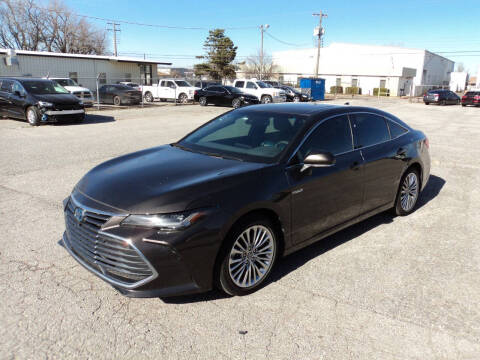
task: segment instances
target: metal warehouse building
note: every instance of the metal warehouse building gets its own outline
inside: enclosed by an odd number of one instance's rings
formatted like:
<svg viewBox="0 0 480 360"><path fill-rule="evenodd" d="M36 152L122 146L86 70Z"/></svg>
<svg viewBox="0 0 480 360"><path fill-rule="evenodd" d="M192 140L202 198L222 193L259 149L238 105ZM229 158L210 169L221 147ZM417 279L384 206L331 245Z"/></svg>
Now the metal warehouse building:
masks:
<svg viewBox="0 0 480 360"><path fill-rule="evenodd" d="M131 81L145 85L149 85L158 80L157 65L171 65L171 63L165 63L135 58L107 56L76 54L0 49L0 76L62 77L68 77L76 81L83 86L92 90L96 90L96 82L98 77L99 85L124 81Z"/></svg>
<svg viewBox="0 0 480 360"><path fill-rule="evenodd" d="M388 88L391 96L410 95L418 96L430 88L449 85L450 79L450 74L454 69L454 62L446 58L428 51L424 50L390 46L380 46L340 43L334 43L329 46L321 49L319 77L326 79L326 91L330 91L331 86L354 87L360 87L363 94L373 94L373 88ZM317 48L311 48L276 52L273 53L273 61L278 67L283 81L296 82L299 77L311 77L315 71Z"/></svg>

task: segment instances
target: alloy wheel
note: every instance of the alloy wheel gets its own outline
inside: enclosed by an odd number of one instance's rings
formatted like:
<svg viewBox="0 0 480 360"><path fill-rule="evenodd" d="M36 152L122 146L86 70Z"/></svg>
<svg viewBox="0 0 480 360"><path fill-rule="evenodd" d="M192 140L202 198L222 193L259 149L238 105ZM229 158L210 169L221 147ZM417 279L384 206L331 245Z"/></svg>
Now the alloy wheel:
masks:
<svg viewBox="0 0 480 360"><path fill-rule="evenodd" d="M34 109L30 108L27 112L27 117L28 121L31 125L35 125L37 122L37 115Z"/></svg>
<svg viewBox="0 0 480 360"><path fill-rule="evenodd" d="M228 264L229 274L231 279L235 285L241 288L249 288L255 286L268 274L272 267L276 253L276 243L272 232L266 227L262 225L254 225L249 227L240 234L235 241L229 255Z"/></svg>
<svg viewBox="0 0 480 360"><path fill-rule="evenodd" d="M180 102L180 103L185 104L188 102L188 98L186 94L181 94L179 98Z"/></svg>
<svg viewBox="0 0 480 360"><path fill-rule="evenodd" d="M406 176L402 185L400 196L400 201L402 209L407 212L411 211L415 205L417 200L419 191L418 184L418 179L416 174L412 172Z"/></svg>

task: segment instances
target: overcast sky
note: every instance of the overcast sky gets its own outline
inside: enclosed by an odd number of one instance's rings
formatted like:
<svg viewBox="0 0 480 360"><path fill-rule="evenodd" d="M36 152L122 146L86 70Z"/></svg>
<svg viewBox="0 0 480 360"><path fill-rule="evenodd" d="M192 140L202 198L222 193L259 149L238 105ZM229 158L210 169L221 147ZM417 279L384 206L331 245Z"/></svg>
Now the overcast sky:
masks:
<svg viewBox="0 0 480 360"><path fill-rule="evenodd" d="M325 32L324 46L334 42L346 42L381 45L394 45L425 49L435 52L446 52L441 54L457 63L462 62L468 70L476 72L480 64L480 4L480 0L449 1L443 0L361 1L344 1L336 0L316 1L298 0L252 1L174 0L170 1L150 0L66 0L67 5L80 14L150 24L185 27L198 27L206 29L164 29L156 27L120 24L118 52L125 55L144 54L149 58L172 62L175 67L190 66L198 61L193 57L203 53L202 46L210 28L243 28L225 31L238 47L238 60L257 52L260 46L260 32L257 27L262 24L270 24L269 33L277 39L304 48L314 46L313 30L319 19L312 16L312 12L324 11L329 15L324 21ZM265 51L269 53L273 51L296 48L282 43L265 35ZM105 21L90 20L105 28ZM447 52L463 51L462 55Z"/></svg>

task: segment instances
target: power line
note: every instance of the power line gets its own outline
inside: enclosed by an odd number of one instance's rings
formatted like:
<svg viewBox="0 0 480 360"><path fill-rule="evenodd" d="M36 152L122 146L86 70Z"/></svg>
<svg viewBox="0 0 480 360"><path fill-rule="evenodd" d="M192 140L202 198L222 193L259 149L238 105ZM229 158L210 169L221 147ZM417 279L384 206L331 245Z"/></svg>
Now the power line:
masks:
<svg viewBox="0 0 480 360"><path fill-rule="evenodd" d="M269 37L278 42L289 46L300 47L302 47L310 45L311 44L295 44L283 41L284 40L278 39L278 38L274 36L270 33L266 31L265 32Z"/></svg>

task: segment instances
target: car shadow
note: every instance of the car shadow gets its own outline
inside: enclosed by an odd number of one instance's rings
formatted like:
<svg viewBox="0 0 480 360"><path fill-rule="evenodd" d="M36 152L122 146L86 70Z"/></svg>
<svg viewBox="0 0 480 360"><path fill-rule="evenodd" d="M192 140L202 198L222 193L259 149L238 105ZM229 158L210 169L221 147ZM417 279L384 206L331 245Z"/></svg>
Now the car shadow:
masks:
<svg viewBox="0 0 480 360"><path fill-rule="evenodd" d="M75 121L62 121L54 124L57 126L76 125L96 124L114 122L115 120L114 116L110 116L91 114L86 114L84 121L80 123L76 123Z"/></svg>
<svg viewBox="0 0 480 360"><path fill-rule="evenodd" d="M281 259L273 270L269 280L262 287L267 286L273 282L275 282L304 265L313 259L371 230L380 225L391 223L395 216L392 211L385 211L325 238ZM438 196L446 182L445 180L435 175L431 175L427 184L422 192L417 204L416 211ZM179 304L183 304L227 298L228 296L217 290L213 290L207 293L174 297L160 298L166 303Z"/></svg>

